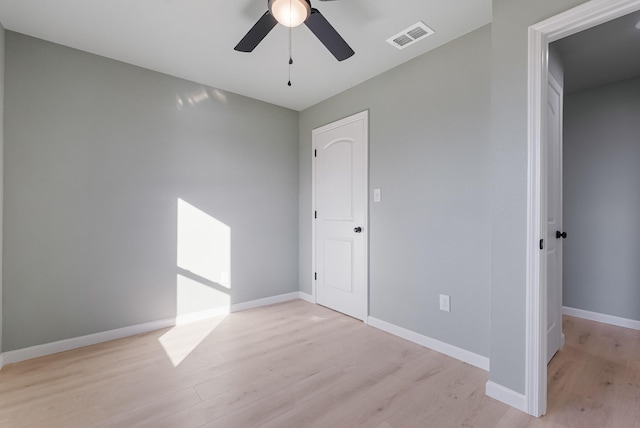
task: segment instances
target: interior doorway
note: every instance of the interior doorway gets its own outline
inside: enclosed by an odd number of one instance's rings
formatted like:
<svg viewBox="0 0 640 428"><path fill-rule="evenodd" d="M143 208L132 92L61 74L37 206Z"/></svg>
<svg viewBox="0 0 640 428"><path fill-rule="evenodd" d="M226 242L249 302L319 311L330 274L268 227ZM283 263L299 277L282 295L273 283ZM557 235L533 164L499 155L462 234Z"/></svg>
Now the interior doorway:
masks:
<svg viewBox="0 0 640 428"><path fill-rule="evenodd" d="M527 239L527 285L526 346L525 409L530 415L541 416L547 412L547 368L548 346L547 342L548 306L548 263L545 243L545 239L549 239L547 202L548 182L548 151L546 131L547 120L546 115L547 103L549 43L628 14L640 10L640 0L604 0L589 2L530 27L529 32L529 133L528 137L529 147Z"/></svg>
<svg viewBox="0 0 640 428"><path fill-rule="evenodd" d="M636 189L640 179L640 170L636 167L640 161L640 128L638 124L640 96L640 10L608 22L551 43L549 63L550 76L558 76L563 81L565 94L563 135L564 139L564 220L570 237L565 241L563 310L566 314L617 325L624 320L640 320L640 269L636 266L640 248L640 231L637 220L640 216L640 195ZM604 223L615 226L605 228Z"/></svg>
<svg viewBox="0 0 640 428"><path fill-rule="evenodd" d="M313 148L313 262L314 294L317 303L366 322L368 313L368 112L366 111L313 130L312 136Z"/></svg>

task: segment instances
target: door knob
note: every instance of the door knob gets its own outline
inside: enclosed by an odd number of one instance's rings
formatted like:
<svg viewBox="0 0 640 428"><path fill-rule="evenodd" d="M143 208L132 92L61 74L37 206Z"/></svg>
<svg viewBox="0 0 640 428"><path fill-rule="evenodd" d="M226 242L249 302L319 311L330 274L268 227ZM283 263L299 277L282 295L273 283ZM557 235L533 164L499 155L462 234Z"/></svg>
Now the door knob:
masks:
<svg viewBox="0 0 640 428"><path fill-rule="evenodd" d="M560 239L561 238L566 239L567 237L567 233L565 232L556 231L556 239Z"/></svg>
<svg viewBox="0 0 640 428"><path fill-rule="evenodd" d="M360 233L362 232L362 228L360 227L356 227L355 229L354 227L354 232L356 233Z"/></svg>

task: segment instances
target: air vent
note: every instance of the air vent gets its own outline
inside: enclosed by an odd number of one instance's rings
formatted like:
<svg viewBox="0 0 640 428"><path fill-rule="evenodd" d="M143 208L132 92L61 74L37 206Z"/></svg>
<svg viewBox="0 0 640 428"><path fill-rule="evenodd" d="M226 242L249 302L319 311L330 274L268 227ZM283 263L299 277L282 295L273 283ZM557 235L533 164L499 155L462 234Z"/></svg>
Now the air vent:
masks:
<svg viewBox="0 0 640 428"><path fill-rule="evenodd" d="M393 42L401 47L403 47L413 42L414 40L408 36L404 34L403 34L398 37L394 39L393 38Z"/></svg>
<svg viewBox="0 0 640 428"><path fill-rule="evenodd" d="M386 41L391 44L391 45L399 49L403 49L435 33L434 31L422 22L419 22L409 27L403 31L393 36Z"/></svg>

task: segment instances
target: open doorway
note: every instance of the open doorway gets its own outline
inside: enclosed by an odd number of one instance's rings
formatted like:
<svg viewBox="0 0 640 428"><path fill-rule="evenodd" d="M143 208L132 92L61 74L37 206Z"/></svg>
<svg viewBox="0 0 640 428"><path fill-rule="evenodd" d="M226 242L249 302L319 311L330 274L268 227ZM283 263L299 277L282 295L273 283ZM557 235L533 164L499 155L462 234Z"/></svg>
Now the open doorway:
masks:
<svg viewBox="0 0 640 428"><path fill-rule="evenodd" d="M640 167L640 27L640 10L627 15L554 42L550 46L550 75L560 68L564 85L563 152L563 222L570 239L564 240L563 281L563 304L565 314L616 324L625 320L640 320L640 268L637 262L640 252Z"/></svg>
<svg viewBox="0 0 640 428"><path fill-rule="evenodd" d="M640 10L553 42L549 46L549 87L553 89L556 79L563 82L563 116L558 122L553 107L555 91L549 90L547 120L547 181L547 219L553 219L555 211L562 215L557 228L548 223L547 265L548 315L547 355L549 359L561 348L559 336L551 330L558 323L567 338L567 346L548 366L548 416L555 420L566 408L579 404L586 422L601 418L602 426L629 426L634 423L626 419L613 420L626 412L624 408L616 408L627 394L631 402L640 389L632 386L640 368L629 366L627 361L635 361L635 343L640 339L640 331L628 330L622 327L640 330L640 267L637 262L640 257L640 167L640 45ZM560 156L556 155L555 124L560 124L562 146ZM618 416L606 415L599 410L606 407L615 409ZM559 193L561 210L553 210ZM556 307L552 299L562 296Z"/></svg>
<svg viewBox="0 0 640 428"><path fill-rule="evenodd" d="M545 415L547 408L547 330L549 309L548 294L548 263L546 250L549 240L554 239L558 230L549 230L547 210L548 206L547 194L549 185L546 108L547 102L549 44L582 31L627 15L640 9L640 1L624 0L605 0L590 2L530 27L529 48L529 176L527 236L527 322L526 337L527 349L525 399L527 412L535 416Z"/></svg>

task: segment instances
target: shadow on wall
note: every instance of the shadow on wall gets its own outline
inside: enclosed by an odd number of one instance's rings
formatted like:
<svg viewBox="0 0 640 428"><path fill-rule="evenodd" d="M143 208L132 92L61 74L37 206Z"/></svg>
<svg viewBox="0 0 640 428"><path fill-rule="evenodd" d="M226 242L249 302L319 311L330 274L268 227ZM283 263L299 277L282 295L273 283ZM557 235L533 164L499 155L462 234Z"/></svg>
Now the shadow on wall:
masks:
<svg viewBox="0 0 640 428"><path fill-rule="evenodd" d="M177 262L176 285L176 314L179 321L183 315L213 313L225 314L230 312L231 266L231 230L229 226L183 200L177 199ZM176 368L211 332L223 319L221 316L218 323L208 323L206 328L201 329L186 337L182 337L178 328L173 328L158 339Z"/></svg>

